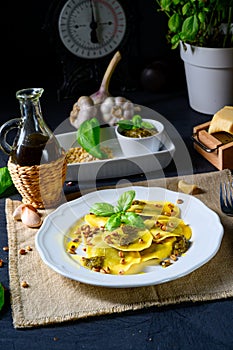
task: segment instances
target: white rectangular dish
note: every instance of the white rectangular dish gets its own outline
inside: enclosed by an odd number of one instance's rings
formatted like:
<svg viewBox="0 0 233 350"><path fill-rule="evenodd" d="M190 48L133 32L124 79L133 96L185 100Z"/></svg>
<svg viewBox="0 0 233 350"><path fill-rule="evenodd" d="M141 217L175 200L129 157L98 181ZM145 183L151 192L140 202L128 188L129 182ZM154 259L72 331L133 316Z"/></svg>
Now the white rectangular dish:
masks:
<svg viewBox="0 0 233 350"><path fill-rule="evenodd" d="M88 162L68 164L66 181L89 181L101 179L116 178L144 173L145 174L154 171L160 170L166 167L172 160L175 150L175 146L166 133L164 138L163 145L158 152L152 153L146 151L141 153L136 156L129 157L125 157L116 138L114 127L105 127L101 129L101 146L107 147L111 148L114 158L110 159L99 160ZM78 146L77 139L77 131L55 135L60 145L67 151L69 148Z"/></svg>

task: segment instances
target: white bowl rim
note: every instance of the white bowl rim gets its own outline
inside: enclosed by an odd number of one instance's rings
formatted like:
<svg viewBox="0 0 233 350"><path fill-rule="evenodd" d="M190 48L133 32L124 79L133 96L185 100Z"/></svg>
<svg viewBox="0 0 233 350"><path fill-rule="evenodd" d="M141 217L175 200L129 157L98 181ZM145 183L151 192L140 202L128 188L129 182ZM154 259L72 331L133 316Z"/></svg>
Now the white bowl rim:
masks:
<svg viewBox="0 0 233 350"><path fill-rule="evenodd" d="M118 130L118 128L121 126L117 125L115 129L115 130L117 134L118 135L123 138L125 139L134 140L144 140L159 136L159 135L163 133L164 129L164 125L159 121L152 119L148 119L144 118L141 120L145 121L150 122L156 126L157 125L162 129L155 134L150 136L142 137L135 137L135 138L127 136L122 135Z"/></svg>

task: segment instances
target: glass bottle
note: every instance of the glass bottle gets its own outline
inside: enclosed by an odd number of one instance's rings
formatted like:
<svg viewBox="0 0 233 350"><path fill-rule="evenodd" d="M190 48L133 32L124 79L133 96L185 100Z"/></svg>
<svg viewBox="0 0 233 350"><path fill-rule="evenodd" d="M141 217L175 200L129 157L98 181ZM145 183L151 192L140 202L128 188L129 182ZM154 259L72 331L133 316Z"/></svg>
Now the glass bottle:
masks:
<svg viewBox="0 0 233 350"><path fill-rule="evenodd" d="M3 124L0 130L0 144L3 151L10 155L12 162L21 166L31 166L49 163L56 160L61 157L63 151L52 132L46 124L42 115L40 103L40 98L44 90L41 88L31 88L18 91L17 90L16 97L19 101L20 106L21 118L13 119ZM18 130L12 146L6 141L8 132L15 128L19 129Z"/></svg>

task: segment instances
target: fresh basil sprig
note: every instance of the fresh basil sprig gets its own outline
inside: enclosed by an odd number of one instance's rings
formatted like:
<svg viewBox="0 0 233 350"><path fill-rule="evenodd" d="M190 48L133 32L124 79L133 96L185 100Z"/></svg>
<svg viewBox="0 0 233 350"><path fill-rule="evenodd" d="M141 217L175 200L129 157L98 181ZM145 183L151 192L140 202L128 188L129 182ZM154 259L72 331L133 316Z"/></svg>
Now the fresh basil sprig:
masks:
<svg viewBox="0 0 233 350"><path fill-rule="evenodd" d="M1 283L0 284L0 310L1 310L4 304L4 289Z"/></svg>
<svg viewBox="0 0 233 350"><path fill-rule="evenodd" d="M14 185L9 172L8 167L4 167L0 168L0 198L5 197L7 197L17 192L17 191Z"/></svg>
<svg viewBox="0 0 233 350"><path fill-rule="evenodd" d="M89 153L95 157L100 159L108 157L106 153L101 150L100 145L100 127L99 122L96 117L91 119L87 120L82 123L81 124L77 132L77 138L78 142L82 148L83 148Z"/></svg>
<svg viewBox="0 0 233 350"><path fill-rule="evenodd" d="M108 231L110 231L118 227L123 223L132 226L140 228L144 228L145 227L144 223L142 219L138 214L131 212L127 212L131 205L135 196L135 190L131 190L123 193L119 198L116 205L114 206L111 204L102 202L100 203L96 203L90 208L90 212L98 216L102 216L109 217L108 221L106 222L105 227Z"/></svg>
<svg viewBox="0 0 233 350"><path fill-rule="evenodd" d="M119 125L121 129L126 130L137 129L139 128L154 129L154 125L148 122L143 121L142 117L139 115L134 115L132 119L130 120L119 120L117 124Z"/></svg>

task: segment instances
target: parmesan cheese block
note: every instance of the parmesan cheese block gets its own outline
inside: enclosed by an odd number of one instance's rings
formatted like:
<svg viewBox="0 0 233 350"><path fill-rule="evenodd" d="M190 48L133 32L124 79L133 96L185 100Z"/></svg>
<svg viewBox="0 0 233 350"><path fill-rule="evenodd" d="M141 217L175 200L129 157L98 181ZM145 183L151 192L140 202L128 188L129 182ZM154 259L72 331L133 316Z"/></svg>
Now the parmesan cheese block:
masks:
<svg viewBox="0 0 233 350"><path fill-rule="evenodd" d="M225 106L225 107L218 111L213 117L210 123L209 130L207 131L211 134L218 132L222 132L223 131L233 134L233 107L231 106Z"/></svg>

